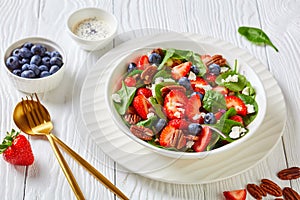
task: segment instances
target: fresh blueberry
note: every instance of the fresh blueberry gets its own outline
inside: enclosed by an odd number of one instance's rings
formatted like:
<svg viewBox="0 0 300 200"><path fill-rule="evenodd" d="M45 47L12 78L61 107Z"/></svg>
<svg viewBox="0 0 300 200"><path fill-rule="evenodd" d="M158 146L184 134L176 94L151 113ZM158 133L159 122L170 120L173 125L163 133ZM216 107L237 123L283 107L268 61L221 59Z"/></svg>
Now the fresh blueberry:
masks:
<svg viewBox="0 0 300 200"><path fill-rule="evenodd" d="M36 77L34 72L31 70L26 70L21 73L21 77L28 78L35 78Z"/></svg>
<svg viewBox="0 0 300 200"><path fill-rule="evenodd" d="M209 67L209 72L215 75L219 75L221 71L221 70L220 66L214 63L210 65L209 65L208 69Z"/></svg>
<svg viewBox="0 0 300 200"><path fill-rule="evenodd" d="M30 64L40 65L41 61L41 56L37 55L35 55L31 57Z"/></svg>
<svg viewBox="0 0 300 200"><path fill-rule="evenodd" d="M23 58L28 58L32 57L32 52L28 49L24 47L22 47L19 52L20 52L20 56Z"/></svg>
<svg viewBox="0 0 300 200"><path fill-rule="evenodd" d="M18 76L21 76L22 70L20 69L16 69L12 71L12 73Z"/></svg>
<svg viewBox="0 0 300 200"><path fill-rule="evenodd" d="M16 48L18 49L14 49L12 53L12 56L17 56L15 57L21 58L20 51L20 49Z"/></svg>
<svg viewBox="0 0 300 200"><path fill-rule="evenodd" d="M199 134L202 130L202 126L200 124L196 123L191 123L190 125L189 123L188 129L189 133L193 135L195 135Z"/></svg>
<svg viewBox="0 0 300 200"><path fill-rule="evenodd" d="M198 92L193 92L191 95L191 96L196 95L198 95L199 96L201 101L203 100L204 95L202 93Z"/></svg>
<svg viewBox="0 0 300 200"><path fill-rule="evenodd" d="M46 51L44 55L45 56L49 57L50 59L51 55L51 52L50 51Z"/></svg>
<svg viewBox="0 0 300 200"><path fill-rule="evenodd" d="M159 132L165 127L167 123L166 120L161 118L162 119L159 119L155 125L155 128L157 132Z"/></svg>
<svg viewBox="0 0 300 200"><path fill-rule="evenodd" d="M50 72L46 71L42 71L40 74L40 78L46 77L51 75Z"/></svg>
<svg viewBox="0 0 300 200"><path fill-rule="evenodd" d="M216 119L214 114L210 112L206 114L205 113L204 119L204 123L207 124L215 124L217 120Z"/></svg>
<svg viewBox="0 0 300 200"><path fill-rule="evenodd" d="M40 70L38 66L34 64L30 64L28 68L28 69L33 71L37 77L40 73Z"/></svg>
<svg viewBox="0 0 300 200"><path fill-rule="evenodd" d="M30 42L27 42L22 46L25 48L29 49L29 51L32 47L34 45Z"/></svg>
<svg viewBox="0 0 300 200"><path fill-rule="evenodd" d="M178 84L186 88L186 89L190 89L191 88L191 84L188 78L186 77L182 77L178 80Z"/></svg>
<svg viewBox="0 0 300 200"><path fill-rule="evenodd" d="M127 72L130 72L134 70L135 68L136 70L136 66L137 67L135 63L131 62L131 64L130 62L127 68Z"/></svg>
<svg viewBox="0 0 300 200"><path fill-rule="evenodd" d="M49 68L45 65L41 65L38 67L41 72L44 71L49 71Z"/></svg>
<svg viewBox="0 0 300 200"><path fill-rule="evenodd" d="M6 63L7 67L11 70L13 70L19 67L19 61L18 57L14 56L11 56L7 58Z"/></svg>
<svg viewBox="0 0 300 200"><path fill-rule="evenodd" d="M50 60L50 65L56 65L60 67L63 65L62 59L59 57L52 57Z"/></svg>
<svg viewBox="0 0 300 200"><path fill-rule="evenodd" d="M54 66L51 66L50 71L49 69L50 74L53 74L57 72L60 68L60 67L56 65L52 65Z"/></svg>
<svg viewBox="0 0 300 200"><path fill-rule="evenodd" d="M194 74L198 75L200 72L199 68L195 65L193 65L191 66L191 70Z"/></svg>
<svg viewBox="0 0 300 200"><path fill-rule="evenodd" d="M149 56L149 62L152 64L159 65L161 63L162 59L160 55L156 53L151 53Z"/></svg>
<svg viewBox="0 0 300 200"><path fill-rule="evenodd" d="M26 64L27 63L28 64L29 63L29 59L27 58L23 58L19 61L20 65Z"/></svg>
<svg viewBox="0 0 300 200"><path fill-rule="evenodd" d="M38 55L43 56L45 54L46 50L46 49L43 45L39 44L36 44L32 46L31 51L34 55Z"/></svg>
<svg viewBox="0 0 300 200"><path fill-rule="evenodd" d="M45 57L42 58L42 64L46 66L50 67L50 57L45 56Z"/></svg>
<svg viewBox="0 0 300 200"><path fill-rule="evenodd" d="M51 57L58 57L62 59L62 58L61 54L57 51L52 51L51 53Z"/></svg>
<svg viewBox="0 0 300 200"><path fill-rule="evenodd" d="M23 64L21 68L22 71L28 70L30 65L26 63L27 64Z"/></svg>

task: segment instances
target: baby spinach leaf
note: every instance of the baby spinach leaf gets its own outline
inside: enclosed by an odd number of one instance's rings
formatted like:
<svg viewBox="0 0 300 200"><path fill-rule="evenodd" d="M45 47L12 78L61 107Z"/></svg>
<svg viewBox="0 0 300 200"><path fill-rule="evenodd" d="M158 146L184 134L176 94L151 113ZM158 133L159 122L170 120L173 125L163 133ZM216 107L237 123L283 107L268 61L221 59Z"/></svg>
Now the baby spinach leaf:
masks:
<svg viewBox="0 0 300 200"><path fill-rule="evenodd" d="M275 46L271 41L265 32L258 28L252 27L247 27L243 26L238 28L238 32L243 36L244 36L251 42L255 44L265 44L269 45L274 48L277 53L278 51L278 50Z"/></svg>
<svg viewBox="0 0 300 200"><path fill-rule="evenodd" d="M129 106L133 100L136 91L136 87L127 87L123 81L122 83L122 88L120 90L116 92L121 98L121 102L119 103L114 102L115 107L117 111L120 115L124 115Z"/></svg>
<svg viewBox="0 0 300 200"><path fill-rule="evenodd" d="M226 109L226 104L224 96L220 93L216 91L210 90L207 90L203 99L203 108L210 112L216 112L220 109Z"/></svg>
<svg viewBox="0 0 300 200"><path fill-rule="evenodd" d="M238 97L243 100L244 103L247 104L253 105L254 107L255 112L250 114L247 114L247 115L243 117L243 119L245 126L247 126L256 118L258 111L259 110L258 105L254 98L250 96L242 94L237 94Z"/></svg>
<svg viewBox="0 0 300 200"><path fill-rule="evenodd" d="M126 76L132 76L137 74L141 74L143 71L144 70L140 70L136 69L132 71L127 74Z"/></svg>
<svg viewBox="0 0 300 200"><path fill-rule="evenodd" d="M143 126L149 128L152 126L157 119L157 116L155 115L153 116L152 116L145 120L141 121L136 124L138 126Z"/></svg>
<svg viewBox="0 0 300 200"><path fill-rule="evenodd" d="M173 77L171 76L171 72L168 70L161 70L157 72L154 76L152 80L152 82L154 82L156 78L161 77L165 79Z"/></svg>
<svg viewBox="0 0 300 200"><path fill-rule="evenodd" d="M161 70L165 64L168 60L168 59L172 57L175 51L175 49L171 48L166 50L164 58L158 68L158 70Z"/></svg>
<svg viewBox="0 0 300 200"><path fill-rule="evenodd" d="M216 83L221 86L223 86L227 88L232 91L237 92L242 91L245 87L247 83L247 81L246 77L240 74L233 71L228 71L230 72L226 72L220 75L216 78ZM238 77L238 82L224 82L225 79L226 81L226 78L233 75L237 75Z"/></svg>

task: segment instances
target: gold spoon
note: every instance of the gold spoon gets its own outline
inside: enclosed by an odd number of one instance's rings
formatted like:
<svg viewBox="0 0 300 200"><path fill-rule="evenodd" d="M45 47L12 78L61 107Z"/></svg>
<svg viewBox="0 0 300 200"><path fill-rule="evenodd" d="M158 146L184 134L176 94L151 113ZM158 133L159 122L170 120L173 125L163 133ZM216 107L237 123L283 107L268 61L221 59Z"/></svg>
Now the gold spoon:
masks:
<svg viewBox="0 0 300 200"><path fill-rule="evenodd" d="M121 199L127 200L128 198L114 185L104 176L96 169L79 155L64 143L61 140L51 133L52 128L50 129L48 134L39 133L33 132L32 129L29 124L28 120L25 114L24 113L23 102L19 102L21 103L18 103L14 111L13 115L13 119L16 124L20 130L27 134L35 136L36 135L45 135L48 137L49 134L51 138L52 138L72 157L88 171L97 179L114 193ZM35 95L37 101L32 100L24 100L27 101L31 101L31 103L35 108L35 110L44 121L44 122L49 124L50 122L50 127L52 126L53 127L51 120L50 115L48 111L40 102L36 94Z"/></svg>

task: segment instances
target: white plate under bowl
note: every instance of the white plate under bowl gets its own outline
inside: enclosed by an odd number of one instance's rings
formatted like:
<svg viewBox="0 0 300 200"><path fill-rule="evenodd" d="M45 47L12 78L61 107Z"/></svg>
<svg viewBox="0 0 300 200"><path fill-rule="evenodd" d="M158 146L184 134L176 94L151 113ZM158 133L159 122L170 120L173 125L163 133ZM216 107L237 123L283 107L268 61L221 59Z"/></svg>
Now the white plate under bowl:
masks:
<svg viewBox="0 0 300 200"><path fill-rule="evenodd" d="M167 34L147 36L127 42L113 49L100 59L88 74L82 88L80 99L80 111L86 127L90 131L87 133L82 133L84 137L88 137L108 155L119 164L130 171L149 178L166 182L186 184L193 184L206 183L221 180L238 174L244 172L267 156L278 142L282 134L286 119L286 115L279 115L276 113L286 113L285 102L281 90L276 81L266 67L251 55L245 51L240 49L225 41L195 34L189 34L183 35L179 34L167 33ZM189 41L193 40L199 50L200 46L210 47L202 50L205 52L216 53L221 53L229 60L237 59L240 63L245 63L253 69L259 77L266 91L267 102L266 115L261 125L253 135L242 143L233 148L215 154L208 152L197 159L177 159L168 157L155 153L144 146L134 141L126 135L116 126L109 110L105 102L105 86L108 75L113 67L125 56L130 52L143 47L160 47L160 44L167 48L175 48L179 45L184 44L184 40ZM196 50L191 47L190 50Z"/></svg>

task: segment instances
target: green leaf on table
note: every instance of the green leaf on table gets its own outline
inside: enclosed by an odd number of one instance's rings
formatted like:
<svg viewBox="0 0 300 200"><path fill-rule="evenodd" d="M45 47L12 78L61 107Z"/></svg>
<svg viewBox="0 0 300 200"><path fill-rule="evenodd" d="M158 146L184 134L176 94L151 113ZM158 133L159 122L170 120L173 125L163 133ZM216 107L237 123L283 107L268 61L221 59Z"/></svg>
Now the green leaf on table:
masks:
<svg viewBox="0 0 300 200"><path fill-rule="evenodd" d="M119 91L115 92L120 96L121 100L121 102L120 103L114 102L115 107L117 111L120 115L124 115L129 106L132 102L136 91L136 87L127 87L123 81L122 83L122 87Z"/></svg>
<svg viewBox="0 0 300 200"><path fill-rule="evenodd" d="M251 42L255 44L260 44L258 45L265 44L269 45L274 48L277 53L278 51L278 50L275 46L271 41L265 32L258 28L252 27L247 27L243 26L238 28L238 32L243 36L244 36Z"/></svg>

